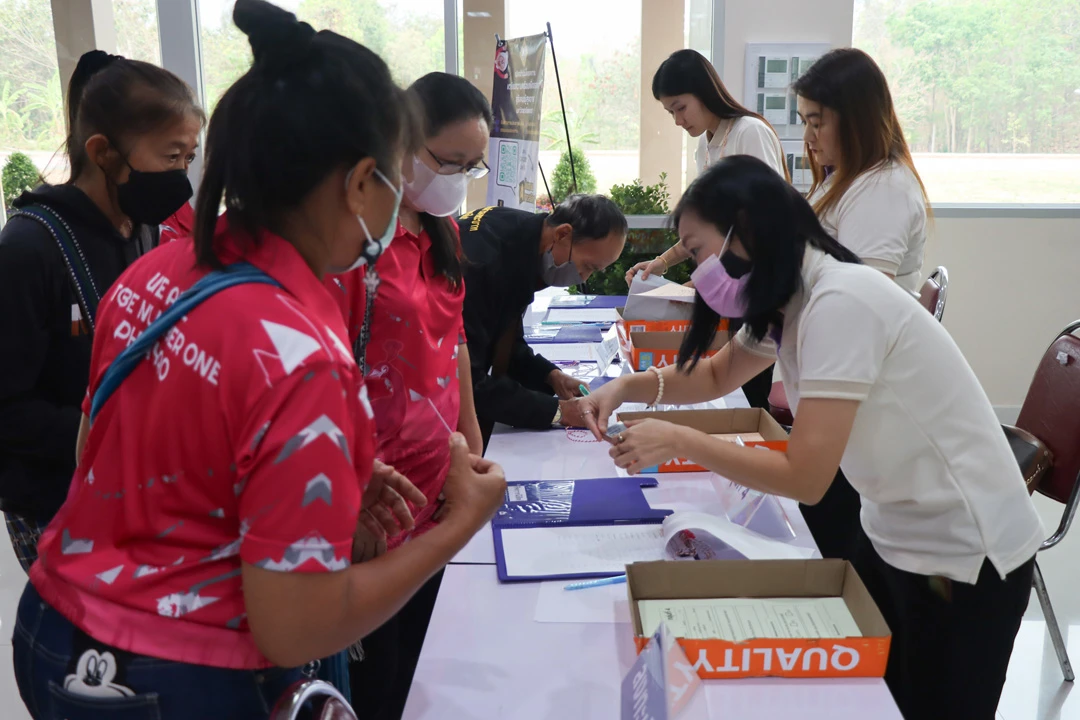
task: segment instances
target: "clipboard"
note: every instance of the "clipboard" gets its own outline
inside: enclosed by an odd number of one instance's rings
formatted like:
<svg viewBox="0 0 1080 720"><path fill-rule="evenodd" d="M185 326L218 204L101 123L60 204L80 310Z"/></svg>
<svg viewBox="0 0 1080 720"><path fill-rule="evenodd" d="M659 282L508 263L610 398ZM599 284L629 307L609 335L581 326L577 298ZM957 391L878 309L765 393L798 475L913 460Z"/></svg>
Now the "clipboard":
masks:
<svg viewBox="0 0 1080 720"><path fill-rule="evenodd" d="M597 527L621 525L661 525L672 510L651 508L642 492L642 488L655 487L659 484L654 477L616 477L583 480L508 482L505 501L492 520L492 527L498 577L501 582L538 581L552 579L584 579L616 576L623 572L573 572L542 575L511 575L508 571L503 533L521 529L544 527Z"/></svg>

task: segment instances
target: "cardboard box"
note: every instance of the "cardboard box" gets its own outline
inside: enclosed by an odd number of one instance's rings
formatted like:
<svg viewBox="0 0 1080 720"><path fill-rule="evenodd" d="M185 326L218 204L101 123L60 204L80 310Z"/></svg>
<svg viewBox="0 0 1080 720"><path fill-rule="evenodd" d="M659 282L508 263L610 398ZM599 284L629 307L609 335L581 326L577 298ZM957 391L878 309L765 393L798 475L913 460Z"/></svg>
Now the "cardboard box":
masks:
<svg viewBox="0 0 1080 720"><path fill-rule="evenodd" d="M892 636L885 621L855 570L847 560L821 560L770 560L766 561L724 560L686 562L664 561L627 565L627 587L632 625L638 650L644 648L650 638L643 636L637 601L651 599L842 597L863 637L756 639L741 642L680 638L676 639L702 679L725 679L763 677L819 678L882 677L885 672Z"/></svg>
<svg viewBox="0 0 1080 720"><path fill-rule="evenodd" d="M628 336L628 342L625 350L634 371L645 371L649 366L665 367L676 363L679 348L683 340L685 332L630 332ZM728 333L722 332L717 335L705 356L711 356L721 349L730 339Z"/></svg>
<svg viewBox="0 0 1080 720"><path fill-rule="evenodd" d="M620 345L629 356L629 333L662 332L673 332L682 333L689 329L690 320L653 320L627 319L624 312L625 308L616 308L618 318L616 325L619 335ZM717 329L723 333L728 333L729 323L728 319L721 319Z"/></svg>
<svg viewBox="0 0 1080 720"><path fill-rule="evenodd" d="M619 413L617 419L622 422L653 418L697 429L708 434L721 434L758 433L764 438L763 442L750 441L745 444L751 447L763 447L773 450L786 451L788 435L769 413L761 409L739 408L733 409L682 410L630 412ZM706 472L705 468L684 458L675 458L659 466L642 469L643 473Z"/></svg>

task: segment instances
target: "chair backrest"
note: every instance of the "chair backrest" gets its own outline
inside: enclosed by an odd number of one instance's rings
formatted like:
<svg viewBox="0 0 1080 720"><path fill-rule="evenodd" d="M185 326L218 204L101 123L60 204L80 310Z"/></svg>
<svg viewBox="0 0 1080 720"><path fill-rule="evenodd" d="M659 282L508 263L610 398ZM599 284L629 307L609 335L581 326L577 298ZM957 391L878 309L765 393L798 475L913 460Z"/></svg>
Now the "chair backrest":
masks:
<svg viewBox="0 0 1080 720"><path fill-rule="evenodd" d="M1064 504L1068 499L1080 473L1080 339L1073 334L1080 329L1080 319L1064 329L1045 352L1037 368L1016 424L1034 435L1047 445L1053 454L1054 462L1039 484L1037 491Z"/></svg>
<svg viewBox="0 0 1080 720"><path fill-rule="evenodd" d="M920 303L940 322L943 316L947 296L948 282L948 276L947 269L943 266L938 266L923 284L919 297Z"/></svg>
<svg viewBox="0 0 1080 720"><path fill-rule="evenodd" d="M349 704L334 686L322 680L301 680L291 686L275 705L270 714L269 720L297 720L301 717L317 720L358 720Z"/></svg>

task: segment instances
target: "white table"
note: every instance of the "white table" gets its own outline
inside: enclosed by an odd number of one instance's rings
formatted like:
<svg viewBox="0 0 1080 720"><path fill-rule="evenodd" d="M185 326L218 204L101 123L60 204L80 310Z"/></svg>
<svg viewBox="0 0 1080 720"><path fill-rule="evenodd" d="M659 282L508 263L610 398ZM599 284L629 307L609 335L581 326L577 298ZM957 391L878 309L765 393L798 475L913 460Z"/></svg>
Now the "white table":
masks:
<svg viewBox="0 0 1080 720"><path fill-rule="evenodd" d="M457 720L507 718L530 720L619 719L621 681L636 658L632 631L628 623L543 623L534 621L539 583L500 584L497 579L490 526L476 535L445 572L404 714L406 720ZM761 679L704 682L704 689L711 717L747 720L866 720L902 720L883 679L815 680ZM548 480L607 477L618 474L604 443L574 442L564 430L532 432L498 428L492 437L486 456L503 465L508 480ZM659 487L644 491L652 507L717 512L716 476L709 473L659 474ZM794 544L815 547L795 502L784 502L798 536ZM747 406L741 392L724 399L728 407Z"/></svg>

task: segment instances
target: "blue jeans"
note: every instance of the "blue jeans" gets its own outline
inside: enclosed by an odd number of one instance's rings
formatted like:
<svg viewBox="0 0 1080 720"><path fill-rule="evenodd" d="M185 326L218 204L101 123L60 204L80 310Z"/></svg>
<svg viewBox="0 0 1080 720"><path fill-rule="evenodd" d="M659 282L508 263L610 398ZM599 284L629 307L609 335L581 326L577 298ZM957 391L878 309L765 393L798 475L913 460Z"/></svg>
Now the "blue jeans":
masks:
<svg viewBox="0 0 1080 720"><path fill-rule="evenodd" d="M23 700L35 720L188 720L195 718L210 720L265 720L274 704L295 681L302 679L301 669L233 670L181 663L125 653L89 639L41 598L29 582L20 601L13 639L15 677Z"/></svg>

